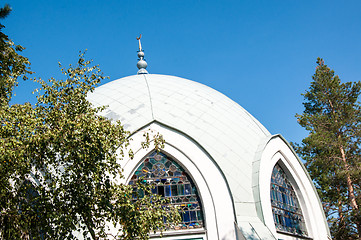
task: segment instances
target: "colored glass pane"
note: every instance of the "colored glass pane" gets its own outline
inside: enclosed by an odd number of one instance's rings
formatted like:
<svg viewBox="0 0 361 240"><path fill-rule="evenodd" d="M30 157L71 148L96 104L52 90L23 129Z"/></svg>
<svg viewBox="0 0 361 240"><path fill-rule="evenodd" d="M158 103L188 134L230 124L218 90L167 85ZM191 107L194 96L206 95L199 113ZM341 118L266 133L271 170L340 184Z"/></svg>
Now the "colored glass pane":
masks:
<svg viewBox="0 0 361 240"><path fill-rule="evenodd" d="M197 189L191 178L181 166L175 161L172 158L161 152L151 152L138 167L133 175L129 184L132 185L140 178L144 179L148 183L152 184L154 187L152 190L153 193L158 194L167 199L171 205L178 206L180 210L181 222L173 228L173 230L203 228L204 225L202 209Z"/></svg>
<svg viewBox="0 0 361 240"><path fill-rule="evenodd" d="M273 170L271 181L271 193L270 191L272 210L274 220L277 231L288 233L301 236L307 236L307 233L304 219L300 205L293 187L291 183L288 179L286 174L279 164L276 164Z"/></svg>

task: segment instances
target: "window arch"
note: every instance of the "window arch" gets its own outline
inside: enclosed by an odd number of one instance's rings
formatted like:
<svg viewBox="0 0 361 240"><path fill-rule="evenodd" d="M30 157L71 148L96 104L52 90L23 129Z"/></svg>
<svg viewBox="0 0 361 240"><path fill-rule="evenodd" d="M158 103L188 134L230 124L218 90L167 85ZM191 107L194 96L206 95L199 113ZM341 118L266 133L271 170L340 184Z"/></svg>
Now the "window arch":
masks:
<svg viewBox="0 0 361 240"><path fill-rule="evenodd" d="M196 185L195 185L187 172L174 160L169 156L161 152L153 151L145 157L145 158L137 168L130 181L129 184L132 185L140 178L142 178L154 186L152 192L159 195L168 200L171 205L178 206L180 209L179 213L181 217L181 222L177 225L173 227L173 230L192 229L203 228L204 224L202 208Z"/></svg>
<svg viewBox="0 0 361 240"><path fill-rule="evenodd" d="M293 187L282 167L278 163L274 166L271 178L271 200L272 212L276 229L277 231L294 235L303 236L308 236L307 232L304 219L300 205Z"/></svg>

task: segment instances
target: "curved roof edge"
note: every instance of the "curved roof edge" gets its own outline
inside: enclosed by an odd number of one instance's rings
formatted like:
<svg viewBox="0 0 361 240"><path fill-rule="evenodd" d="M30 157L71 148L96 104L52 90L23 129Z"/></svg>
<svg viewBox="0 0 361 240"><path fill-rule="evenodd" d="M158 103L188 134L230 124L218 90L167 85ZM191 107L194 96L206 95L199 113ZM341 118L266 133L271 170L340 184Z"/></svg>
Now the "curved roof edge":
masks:
<svg viewBox="0 0 361 240"><path fill-rule="evenodd" d="M266 147L273 139L277 139L278 138L282 140L291 151L293 155L294 155L305 174L312 186L314 193L318 196L318 193L312 179L303 163L289 142L280 134L276 134L266 138L261 144L260 142L259 148L256 153L255 158L253 162L253 173L251 174L257 174L259 173L262 155ZM260 183L259 181L259 177L252 178L257 181L257 182L253 184L253 192L256 205L257 214L263 223L265 222L263 214L262 204L261 206L260 201L260 194L259 187ZM325 225L328 225L326 217L324 211L322 211L323 218ZM320 199L321 198L317 197L318 203L320 209L323 209L323 207ZM327 228L329 236L330 236L330 233L329 228Z"/></svg>
<svg viewBox="0 0 361 240"><path fill-rule="evenodd" d="M217 162L207 150L197 141L192 137L186 133L182 131L171 126L169 126L156 120L153 120L153 121L147 124L130 134L129 137L143 130L148 127L154 123L159 124L159 125L174 131L186 137L187 138L202 150L213 163L217 168L221 174L227 186L227 189L231 199L232 199L233 209L235 218L235 222L237 222L236 216L236 210L232 192L230 187L226 176L222 169ZM186 156L188 155L177 146L171 143L167 143L170 145L174 147L184 154Z"/></svg>

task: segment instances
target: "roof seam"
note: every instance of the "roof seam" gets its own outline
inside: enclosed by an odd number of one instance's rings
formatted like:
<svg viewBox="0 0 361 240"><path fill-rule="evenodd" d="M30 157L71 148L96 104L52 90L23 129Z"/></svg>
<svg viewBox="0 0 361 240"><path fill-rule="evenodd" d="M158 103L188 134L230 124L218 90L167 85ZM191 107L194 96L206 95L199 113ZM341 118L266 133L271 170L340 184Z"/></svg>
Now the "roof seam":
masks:
<svg viewBox="0 0 361 240"><path fill-rule="evenodd" d="M153 106L152 101L151 94L148 82L146 76L146 74L141 74L143 75L147 86L149 98L150 104L151 109L152 119L155 120L154 115Z"/></svg>

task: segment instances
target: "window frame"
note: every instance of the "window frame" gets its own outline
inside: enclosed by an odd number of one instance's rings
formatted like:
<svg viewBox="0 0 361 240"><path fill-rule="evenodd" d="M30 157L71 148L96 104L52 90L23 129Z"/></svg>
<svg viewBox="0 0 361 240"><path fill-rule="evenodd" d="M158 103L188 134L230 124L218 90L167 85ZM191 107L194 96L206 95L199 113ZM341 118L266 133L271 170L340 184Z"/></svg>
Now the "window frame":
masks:
<svg viewBox="0 0 361 240"><path fill-rule="evenodd" d="M275 238L284 239L296 239L301 237L290 236L277 231L274 222L270 197L270 181L273 168L276 163L280 161L281 165L288 176L290 176L290 180L293 186L301 206L308 233L308 239L331 239L329 228L323 210L321 202L318 196L317 191L304 165L290 145L280 134L271 136L260 143L259 152L255 157L253 164L253 172L254 176L253 191L258 216L268 228Z"/></svg>
<svg viewBox="0 0 361 240"><path fill-rule="evenodd" d="M304 216L303 215L302 207L299 201L297 194L295 190L295 187L290 179L290 178L284 170L282 166L281 159L274 165L274 166L272 170L271 180L270 181L270 196L271 200L272 214L274 218L274 222L276 229L277 232L291 236L300 237L307 239L309 239L309 237L306 225ZM299 208L299 213L290 211L284 208L275 206L272 203L273 200L272 195L272 185L274 184L278 186L279 187L284 187L272 182L272 180L274 175L274 170L276 167L280 169L283 172L277 171L281 173L281 177L285 177L281 180L286 181L288 181L290 186L287 189L292 192L290 193L295 195L293 200L291 196L291 201L295 201L293 205L295 205L292 207L296 207ZM305 234L300 234L292 232L286 230L282 230L277 227L274 211L275 208L279 209L280 211L289 212L295 215L298 215L302 218L301 223L303 225L303 229L301 228L300 230L305 232ZM281 224L279 224L283 227L288 227ZM282 195L282 199L284 197L283 193ZM291 204L285 203L289 206Z"/></svg>
<svg viewBox="0 0 361 240"><path fill-rule="evenodd" d="M154 150L148 153L137 165L131 174L131 178L127 185L132 185L132 182L136 179L135 176L137 176L137 172L142 172L141 168L147 168L146 175L149 174L144 180L152 184L158 180L161 180L156 184L162 185L164 192L160 195L166 199L170 199L171 201L170 205L181 206L188 202L172 202L175 199L170 195L169 197L166 193L165 186L169 184L171 186L177 186L178 188L177 194L180 190L181 186L183 186L184 194L182 195L178 195L174 198L179 198L185 199L194 195L197 199L193 202L198 204L199 210L189 211L189 218L191 218L191 212L195 212L197 218L196 222L189 219L190 221L182 221L178 224L182 224L184 227L189 222L189 226L185 228L177 226L173 229L169 229L170 231L195 230L199 229L204 230L205 228L205 213L203 207L199 190L193 178L190 174L188 170L183 166L179 160L164 151L158 152ZM169 176L165 176L162 180L162 176L154 177L148 177L152 170L149 170L149 166L158 166L163 165L169 162L168 161L172 163L167 167L166 174L173 171L168 169L173 165L178 169L175 171L181 170L181 175ZM165 163L161 163L162 159L157 160L154 156L158 155L163 156L160 158L166 158ZM191 193L187 194L185 187L190 185ZM170 184L173 179L179 179L178 183L174 184ZM154 193L159 192L160 186L157 185ZM198 224L201 222L201 227L192 227ZM198 215L197 212L200 212L201 219L198 219ZM180 212L182 219L183 220L184 215ZM168 183L168 178L171 179ZM170 188L171 192L170 193L174 191ZM188 207L185 205L184 209ZM140 176L142 173L139 173Z"/></svg>

